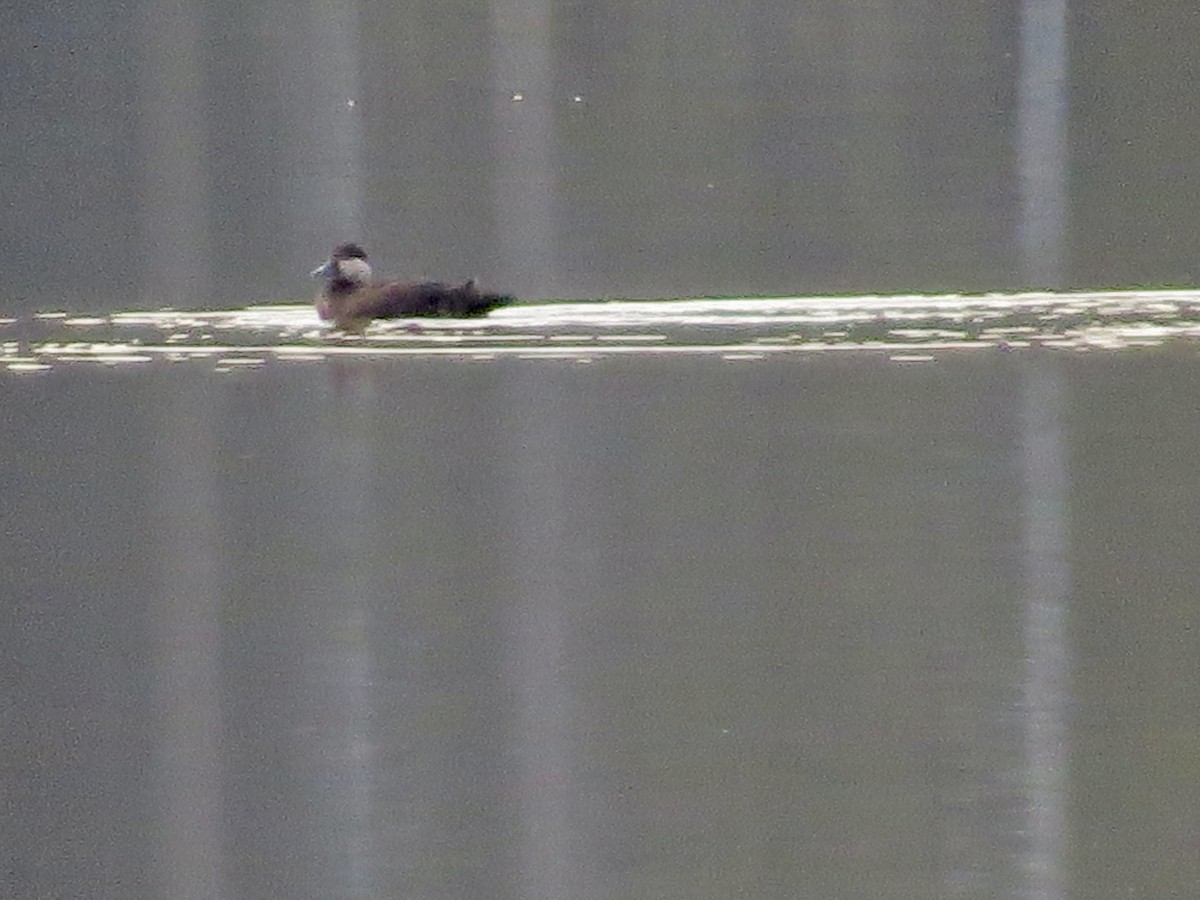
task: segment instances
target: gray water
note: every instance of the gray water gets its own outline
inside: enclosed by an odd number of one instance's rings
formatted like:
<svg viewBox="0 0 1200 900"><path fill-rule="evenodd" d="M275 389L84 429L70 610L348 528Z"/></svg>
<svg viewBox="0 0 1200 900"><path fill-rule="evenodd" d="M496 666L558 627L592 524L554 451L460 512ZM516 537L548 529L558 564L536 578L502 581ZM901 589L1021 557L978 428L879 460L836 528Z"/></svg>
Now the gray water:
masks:
<svg viewBox="0 0 1200 900"><path fill-rule="evenodd" d="M285 897L1168 896L1195 883L1200 820L1194 765L1197 665L1194 442L1198 439L1195 295L1177 294L742 301L511 308L486 321L377 326L361 338L322 335L310 307L23 320L6 326L4 493L6 895L17 897Z"/></svg>
<svg viewBox="0 0 1200 900"><path fill-rule="evenodd" d="M638 4L575 4L522 0L470 3L220 3L99 0L86 5L44 4L0 13L0 199L4 272L0 311L222 308L309 297L305 275L339 240L361 239L383 273L481 281L528 299L1004 290L1194 284L1200 249L1200 207L1194 191L1197 85L1185 61L1200 38L1200 19L1187 3L1141 9L1118 3L1041 0L955 7L927 0L769 0L748 4L661 0Z"/></svg>
<svg viewBox="0 0 1200 900"><path fill-rule="evenodd" d="M1200 300L1193 289L1116 289L1194 284L1200 244L1194 169L1199 97L1189 63L1200 19L1187 4L854 2L436 3L98 2L0 10L0 898L796 898L1190 898L1200 883L1197 482ZM364 241L380 275L481 281L522 301L482 320L375 323L364 335L330 334L315 317L307 272L343 239Z"/></svg>

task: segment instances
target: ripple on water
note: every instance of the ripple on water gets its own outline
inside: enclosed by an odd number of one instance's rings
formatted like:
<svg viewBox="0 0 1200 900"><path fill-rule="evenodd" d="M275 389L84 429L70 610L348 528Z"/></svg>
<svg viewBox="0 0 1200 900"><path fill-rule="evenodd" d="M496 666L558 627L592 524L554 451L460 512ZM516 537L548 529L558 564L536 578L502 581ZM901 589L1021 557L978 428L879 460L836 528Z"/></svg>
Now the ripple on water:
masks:
<svg viewBox="0 0 1200 900"><path fill-rule="evenodd" d="M1114 351L1196 339L1200 334L1200 290L965 295L691 299L529 303L498 310L482 320L431 319L376 322L362 336L330 332L307 305L267 305L216 311L119 311L104 315L49 311L24 319L0 319L0 367L17 374L44 372L63 365L133 366L200 361L218 371L257 369L281 362L306 362L355 357L375 359L429 357L483 361L507 358L586 361L620 355L706 355L729 362L754 362L785 354L844 352L876 353L896 362L930 362L940 354L985 349L1020 350L1033 347L1075 351Z"/></svg>

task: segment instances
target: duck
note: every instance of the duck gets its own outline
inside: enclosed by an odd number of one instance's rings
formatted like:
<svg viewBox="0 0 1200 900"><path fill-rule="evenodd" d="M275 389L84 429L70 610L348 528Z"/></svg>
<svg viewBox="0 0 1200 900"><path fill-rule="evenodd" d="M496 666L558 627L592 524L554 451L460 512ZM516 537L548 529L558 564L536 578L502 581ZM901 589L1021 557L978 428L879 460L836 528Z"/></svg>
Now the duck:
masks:
<svg viewBox="0 0 1200 900"><path fill-rule="evenodd" d="M323 279L324 284L316 299L317 316L323 321L331 321L342 330L362 331L373 319L420 317L479 317L496 308L514 302L513 296L482 291L474 279L456 284L428 281L374 283L367 255L359 243L347 242L337 245L326 262L312 271L312 277Z"/></svg>

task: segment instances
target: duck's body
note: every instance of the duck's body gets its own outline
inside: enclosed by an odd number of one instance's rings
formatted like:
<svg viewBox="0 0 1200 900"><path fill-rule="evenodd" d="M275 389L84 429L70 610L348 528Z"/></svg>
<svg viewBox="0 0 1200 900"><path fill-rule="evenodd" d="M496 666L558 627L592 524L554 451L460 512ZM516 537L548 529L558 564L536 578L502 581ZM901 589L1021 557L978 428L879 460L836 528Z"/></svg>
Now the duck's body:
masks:
<svg viewBox="0 0 1200 900"><path fill-rule="evenodd" d="M373 319L440 316L453 317L472 317L484 315L492 309L513 302L512 296L482 292L473 279L457 285L431 281L371 283L371 270L364 251L357 244L347 243L336 247L328 262L314 271L312 276L326 279L316 302L318 314L322 320L334 322L337 327L348 330L360 330Z"/></svg>

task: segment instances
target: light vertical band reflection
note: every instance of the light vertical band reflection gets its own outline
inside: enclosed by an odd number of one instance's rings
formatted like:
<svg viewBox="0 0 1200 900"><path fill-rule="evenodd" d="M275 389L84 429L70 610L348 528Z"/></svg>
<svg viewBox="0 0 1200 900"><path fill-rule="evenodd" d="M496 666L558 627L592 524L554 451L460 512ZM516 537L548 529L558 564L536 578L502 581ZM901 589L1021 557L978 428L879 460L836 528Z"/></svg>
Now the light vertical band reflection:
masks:
<svg viewBox="0 0 1200 900"><path fill-rule="evenodd" d="M1018 76L1017 161L1020 190L1020 214L1017 229L1024 277L1032 287L1058 287L1063 281L1064 243L1067 215L1067 57L1065 0L1022 0L1020 23L1020 68Z"/></svg>
<svg viewBox="0 0 1200 900"><path fill-rule="evenodd" d="M308 667L321 676L311 684L316 690L304 699L323 726L316 740L316 764L323 772L310 787L324 801L320 826L330 841L330 858L339 868L335 881L346 886L349 897L378 897L373 790L376 764L373 751L372 710L372 684L375 665L372 641L372 616L366 600L377 593L372 582L370 533L373 465L372 444L363 422L369 415L375 395L364 391L343 407L347 417L336 432L313 432L305 456L320 466L323 484L317 505L321 532L349 564L331 570L323 587L328 598L336 598L326 607L328 632L322 636ZM330 457L338 463L326 469Z"/></svg>
<svg viewBox="0 0 1200 900"><path fill-rule="evenodd" d="M498 233L499 280L521 297L542 296L557 293L554 236L554 180L556 151L554 121L555 90L550 55L551 5L545 0L492 0L491 11L497 173L495 190L496 220L501 223Z"/></svg>
<svg viewBox="0 0 1200 900"><path fill-rule="evenodd" d="M299 60L301 68L289 72L302 79L311 92L305 95L316 98L317 109L305 108L296 110L296 127L304 136L312 178L296 180L306 194L296 198L297 207L309 215L308 228L324 241L361 235L363 226L362 197L363 130L360 109L359 47L360 43L358 3L352 2L333 3L308 2L303 9L309 21L306 31L315 42L314 52L297 57L295 53L288 54L288 63L294 67Z"/></svg>
<svg viewBox="0 0 1200 900"><path fill-rule="evenodd" d="M211 268L207 222L209 187L206 172L208 136L204 74L202 6L193 0L168 0L139 3L138 17L142 64L139 70L139 110L142 123L143 181L141 196L141 242L137 256L146 269L141 273L143 300L148 306L194 306L207 299Z"/></svg>
<svg viewBox="0 0 1200 900"><path fill-rule="evenodd" d="M566 640L563 603L568 591L563 562L569 555L564 546L568 526L565 491L568 465L561 426L563 405L550 384L538 376L520 382L515 420L523 423L522 444L510 453L516 469L511 478L518 489L512 513L516 544L512 557L517 594L512 611L506 676L518 701L512 752L519 761L516 782L520 822L518 852L519 895L527 900L548 900L588 892L581 883L572 850L576 839L571 813L570 690L565 682Z"/></svg>
<svg viewBox="0 0 1200 900"><path fill-rule="evenodd" d="M217 457L212 435L214 415L206 381L192 379L175 382L180 388L161 403L154 444L156 481L152 494L160 539L154 555L160 568L161 598L149 611L154 646L155 770L161 805L155 859L161 896L182 900L223 897L221 773L220 756L221 721L218 664L220 649L219 615L221 600Z"/></svg>
<svg viewBox="0 0 1200 900"><path fill-rule="evenodd" d="M1023 514L1025 591L1023 624L1026 664L1024 690L1026 816L1025 831L1025 896L1034 900L1058 900L1066 896L1065 874L1067 837L1066 798L1068 788L1067 717L1070 673L1066 619L1070 574L1068 548L1068 495L1069 477L1063 428L1065 390L1061 371L1051 366L1036 366L1025 372L1021 416L1021 451L1024 480Z"/></svg>

